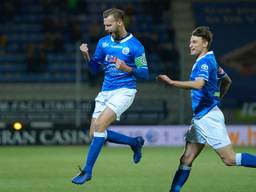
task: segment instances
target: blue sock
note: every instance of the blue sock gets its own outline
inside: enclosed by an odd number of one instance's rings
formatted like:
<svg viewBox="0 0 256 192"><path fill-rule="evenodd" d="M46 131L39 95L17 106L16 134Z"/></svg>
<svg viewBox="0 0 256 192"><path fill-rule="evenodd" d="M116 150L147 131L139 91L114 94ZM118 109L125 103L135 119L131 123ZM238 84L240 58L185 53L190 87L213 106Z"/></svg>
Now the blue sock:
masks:
<svg viewBox="0 0 256 192"><path fill-rule="evenodd" d="M178 170L177 170L172 182L172 186L171 187L170 192L180 192L181 187L183 186L189 176L191 169L191 167L183 165L181 166L180 166Z"/></svg>
<svg viewBox="0 0 256 192"><path fill-rule="evenodd" d="M246 153L237 153L236 156L236 165L247 167L251 167L255 168L256 166L256 156L254 155L253 155Z"/></svg>
<svg viewBox="0 0 256 192"><path fill-rule="evenodd" d="M92 173L92 170L95 163L100 152L105 141L105 133L103 133L95 132L94 135L93 139L90 145L89 151L88 151L86 164L84 168L84 172L85 171L88 173Z"/></svg>
<svg viewBox="0 0 256 192"><path fill-rule="evenodd" d="M107 136L106 141L119 144L126 144L132 146L136 145L136 141L135 138L124 135L110 130L107 130Z"/></svg>

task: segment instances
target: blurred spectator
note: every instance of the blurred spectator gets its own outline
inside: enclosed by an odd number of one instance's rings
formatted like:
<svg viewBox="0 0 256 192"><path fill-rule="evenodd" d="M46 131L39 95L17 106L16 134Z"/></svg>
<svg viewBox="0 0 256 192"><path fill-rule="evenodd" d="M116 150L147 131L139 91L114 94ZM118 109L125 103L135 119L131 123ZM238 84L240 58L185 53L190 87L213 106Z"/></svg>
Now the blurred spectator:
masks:
<svg viewBox="0 0 256 192"><path fill-rule="evenodd" d="M27 71L29 73L39 73L46 72L47 70L47 63L46 54L44 48L40 45L34 44L32 43L28 45L26 49L26 53Z"/></svg>
<svg viewBox="0 0 256 192"><path fill-rule="evenodd" d="M8 38L6 34L2 34L1 36L0 34L0 55L4 55L6 52L8 45Z"/></svg>

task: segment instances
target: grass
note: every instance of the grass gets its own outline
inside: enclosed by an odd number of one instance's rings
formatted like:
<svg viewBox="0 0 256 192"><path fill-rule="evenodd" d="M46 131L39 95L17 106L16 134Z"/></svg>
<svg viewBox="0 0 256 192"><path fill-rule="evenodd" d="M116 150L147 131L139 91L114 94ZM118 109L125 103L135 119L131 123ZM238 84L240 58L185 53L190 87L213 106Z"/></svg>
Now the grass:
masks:
<svg viewBox="0 0 256 192"><path fill-rule="evenodd" d="M78 192L82 191L93 192L167 192L172 178L177 168L179 156L182 152L182 148L145 148L143 152L143 157L142 162L137 165L132 164L132 151L128 148L111 148L105 147L96 163L92 180L84 185L78 186L71 183L71 178L78 173L77 165L83 165L83 161L88 148L86 147L63 146L59 147L0 147L0 192L33 192L37 191L42 192L56 192L73 191ZM256 177L256 170L252 168L234 167L227 167L223 165L213 150L206 148L195 162L189 179L181 192L255 192L256 188L255 175ZM236 148L238 152L245 151L255 153L256 150L252 148Z"/></svg>

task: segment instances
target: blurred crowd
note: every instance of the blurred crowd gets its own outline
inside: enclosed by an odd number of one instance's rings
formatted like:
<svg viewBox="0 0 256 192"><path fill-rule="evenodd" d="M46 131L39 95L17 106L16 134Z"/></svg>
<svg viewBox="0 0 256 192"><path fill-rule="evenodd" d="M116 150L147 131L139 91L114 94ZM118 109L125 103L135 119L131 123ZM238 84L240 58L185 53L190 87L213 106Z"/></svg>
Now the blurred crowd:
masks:
<svg viewBox="0 0 256 192"><path fill-rule="evenodd" d="M24 54L24 62L28 73L47 73L52 61L48 60L49 54L54 55L63 55L63 56L75 54L76 48L76 43L87 42L91 44L91 50L93 50L99 38L104 34L104 30L101 13L105 9L110 8L110 6L117 7L125 10L127 15L126 22L128 29L140 39L145 47L149 65L154 73L166 73L175 78L179 78L179 61L180 57L176 41L175 30L172 24L171 4L171 0L163 0L160 4L158 0L134 0L121 2L113 0L105 3L100 1L86 0L28 0L21 4L20 1L8 0L1 0L0 5L1 18L0 21L1 25L7 27L0 31L0 56L9 55L15 57L15 54ZM23 32L19 31L19 26L25 28ZM16 31L11 30L10 25L15 27ZM32 29L32 26L38 26L40 29ZM24 41L19 38L22 33ZM2 58L0 64L6 62Z"/></svg>

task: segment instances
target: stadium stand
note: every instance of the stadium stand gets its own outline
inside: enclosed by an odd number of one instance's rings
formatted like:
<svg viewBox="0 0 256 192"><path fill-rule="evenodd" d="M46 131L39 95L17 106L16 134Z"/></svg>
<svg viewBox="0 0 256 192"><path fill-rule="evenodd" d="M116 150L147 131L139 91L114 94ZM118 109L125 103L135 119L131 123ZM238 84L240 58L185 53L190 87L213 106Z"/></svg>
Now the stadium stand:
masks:
<svg viewBox="0 0 256 192"><path fill-rule="evenodd" d="M1 25L0 32L1 38L0 51L1 55L0 64L0 82L37 82L44 83L53 82L62 83L75 81L76 63L82 61L77 55L78 43L87 41L93 51L97 39L104 34L102 24L102 11L113 6L122 8L126 11L128 16L126 22L130 31L134 33L142 41L145 46L151 70L151 80L154 80L156 74L167 71L176 77L179 77L179 53L175 43L175 32L171 24L169 12L170 8L170 1L166 0L160 4L155 0L142 0L140 1L128 0L122 2L113 0L103 1L84 0L70 1L62 1L58 0L50 1L40 0L42 1L27 0L17 5L14 1L2 0L1 7L5 8L5 17L10 19L1 20ZM83 76L83 81L87 82L90 80L86 72ZM82 65L82 70L87 71L86 65Z"/></svg>
<svg viewBox="0 0 256 192"><path fill-rule="evenodd" d="M81 97L79 102L82 107L81 111L83 115L89 111L91 102L99 88L99 83L90 75L78 49L81 42L87 42L93 52L97 41L104 33L102 22L102 11L111 7L116 7L124 9L128 15L126 23L130 32L140 39L145 47L150 70L150 81L139 83L138 99L124 115L122 124L165 124L169 122L177 122L176 113L170 114L170 107L176 109L177 105L168 101L170 92L174 101L178 96L162 86L158 87L155 82L155 76L160 73L167 73L178 79L180 73L179 62L179 53L176 43L175 31L172 24L171 5L171 0L163 0L160 5L157 0L126 0L122 1L112 0L101 1L97 0L51 0L26 0L21 3L11 0L2 0L0 4L2 16L0 20L0 81L2 88L0 108L1 112L0 121L5 122L20 120L27 123L37 121L54 121L60 123L75 122L76 108L66 108L61 111L54 109L44 109L45 103L50 102L56 103L61 102L76 102L78 92L75 83L77 79L77 63L80 63L82 83L80 90ZM86 123L88 118L83 116L81 119L82 123ZM32 104L29 108L21 108L27 105ZM37 105L44 106L36 109ZM152 93L152 89L158 91Z"/></svg>

